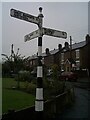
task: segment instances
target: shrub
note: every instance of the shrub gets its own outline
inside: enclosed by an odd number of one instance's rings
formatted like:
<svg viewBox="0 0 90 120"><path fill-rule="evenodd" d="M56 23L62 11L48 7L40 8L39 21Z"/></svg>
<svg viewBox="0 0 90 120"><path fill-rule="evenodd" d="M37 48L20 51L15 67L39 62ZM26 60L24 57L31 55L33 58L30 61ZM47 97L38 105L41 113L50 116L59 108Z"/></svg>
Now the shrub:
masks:
<svg viewBox="0 0 90 120"><path fill-rule="evenodd" d="M32 83L28 83L26 89L27 92L35 95L36 87L36 85Z"/></svg>
<svg viewBox="0 0 90 120"><path fill-rule="evenodd" d="M19 81L17 80L22 81L26 81L31 82L32 78L33 80L32 76L31 76L29 71L20 71L16 77L15 76L15 80Z"/></svg>
<svg viewBox="0 0 90 120"><path fill-rule="evenodd" d="M55 96L59 94L64 92L64 82L63 82L56 80L48 81L47 79L45 80L44 78L43 83L44 89L44 93L45 99L47 99L51 97L51 96Z"/></svg>
<svg viewBox="0 0 90 120"><path fill-rule="evenodd" d="M49 86L50 82L46 79L44 79L43 82L43 86L45 89L49 88Z"/></svg>
<svg viewBox="0 0 90 120"><path fill-rule="evenodd" d="M58 79L58 69L59 69L58 65L55 64L51 66L53 72L52 77L54 79Z"/></svg>

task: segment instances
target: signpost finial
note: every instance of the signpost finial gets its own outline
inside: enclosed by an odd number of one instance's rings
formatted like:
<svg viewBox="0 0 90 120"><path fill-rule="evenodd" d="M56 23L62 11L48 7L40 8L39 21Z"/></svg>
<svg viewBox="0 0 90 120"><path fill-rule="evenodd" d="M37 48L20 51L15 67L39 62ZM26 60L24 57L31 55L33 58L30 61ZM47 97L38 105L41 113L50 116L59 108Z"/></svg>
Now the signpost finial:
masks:
<svg viewBox="0 0 90 120"><path fill-rule="evenodd" d="M39 7L39 10L41 14L42 12L42 7Z"/></svg>

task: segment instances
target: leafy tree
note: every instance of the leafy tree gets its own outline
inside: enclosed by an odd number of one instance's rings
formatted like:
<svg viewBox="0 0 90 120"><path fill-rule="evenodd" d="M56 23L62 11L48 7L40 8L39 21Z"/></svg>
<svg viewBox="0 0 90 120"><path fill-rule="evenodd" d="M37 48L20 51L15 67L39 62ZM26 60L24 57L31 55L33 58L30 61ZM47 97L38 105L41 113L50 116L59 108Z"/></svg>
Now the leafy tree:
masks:
<svg viewBox="0 0 90 120"><path fill-rule="evenodd" d="M24 62L25 64L25 59L24 58L25 56L22 57L20 53L19 55L19 47L17 50L16 55L13 49L13 45L12 43L11 54L10 56L5 55L7 54L3 54L1 55L5 58L3 58L2 67L2 74L5 75L9 75L13 73L13 74L17 74L19 71L24 69L25 68L24 64L25 66Z"/></svg>

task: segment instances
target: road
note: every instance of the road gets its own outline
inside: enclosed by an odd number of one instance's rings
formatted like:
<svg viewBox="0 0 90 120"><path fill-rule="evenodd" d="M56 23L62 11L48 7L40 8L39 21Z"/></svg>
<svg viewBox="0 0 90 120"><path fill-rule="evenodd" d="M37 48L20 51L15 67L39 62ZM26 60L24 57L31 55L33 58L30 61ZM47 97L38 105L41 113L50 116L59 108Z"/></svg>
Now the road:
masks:
<svg viewBox="0 0 90 120"><path fill-rule="evenodd" d="M64 119L68 120L67 119L71 120L69 119L73 120L74 119L75 120L80 119L81 120L85 119L86 120L90 119L90 114L89 113L90 109L89 111L90 99L90 94L89 96L90 92L88 89L82 89L82 87L80 88L81 87L76 87L75 85L75 102L73 106L69 108L68 108L65 110L64 111L61 115L58 116L56 120L66 120Z"/></svg>

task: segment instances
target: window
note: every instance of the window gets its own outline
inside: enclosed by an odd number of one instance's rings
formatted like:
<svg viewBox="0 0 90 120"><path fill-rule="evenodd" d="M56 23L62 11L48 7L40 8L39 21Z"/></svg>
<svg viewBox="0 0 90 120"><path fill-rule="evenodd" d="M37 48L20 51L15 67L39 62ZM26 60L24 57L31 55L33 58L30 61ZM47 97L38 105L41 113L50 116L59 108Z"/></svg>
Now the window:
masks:
<svg viewBox="0 0 90 120"><path fill-rule="evenodd" d="M33 60L33 65L35 65L35 60Z"/></svg>
<svg viewBox="0 0 90 120"><path fill-rule="evenodd" d="M30 65L32 65L32 61L30 61Z"/></svg>
<svg viewBox="0 0 90 120"><path fill-rule="evenodd" d="M64 71L64 53L61 53L61 71Z"/></svg>
<svg viewBox="0 0 90 120"><path fill-rule="evenodd" d="M69 72L70 70L70 68L68 67L66 67L66 71Z"/></svg>
<svg viewBox="0 0 90 120"><path fill-rule="evenodd" d="M80 68L80 61L78 59L76 62L76 69L79 70Z"/></svg>
<svg viewBox="0 0 90 120"><path fill-rule="evenodd" d="M64 61L64 53L61 53L61 63L65 62Z"/></svg>
<svg viewBox="0 0 90 120"><path fill-rule="evenodd" d="M80 55L80 50L78 48L76 51L76 59L79 59Z"/></svg>

